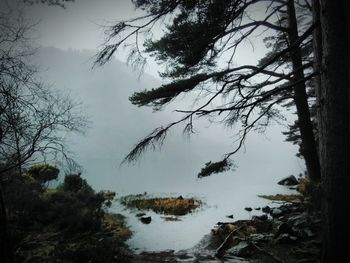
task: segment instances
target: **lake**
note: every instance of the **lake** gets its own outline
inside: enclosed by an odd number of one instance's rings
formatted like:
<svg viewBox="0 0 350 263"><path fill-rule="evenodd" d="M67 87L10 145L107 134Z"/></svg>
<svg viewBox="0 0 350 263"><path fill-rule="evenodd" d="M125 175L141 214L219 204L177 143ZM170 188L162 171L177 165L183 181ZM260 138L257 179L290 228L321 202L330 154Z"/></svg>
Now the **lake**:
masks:
<svg viewBox="0 0 350 263"><path fill-rule="evenodd" d="M151 212L146 212L153 217L150 225L143 225L135 216L136 212L126 210L117 203L111 209L125 215L134 234L129 243L132 248L140 250L186 249L194 246L219 221L230 221L226 216L233 214L235 219L247 219L251 216L243 207L259 207L267 205L270 201L258 198L257 194L267 194L286 193L290 190L276 184L279 180L291 174L298 174L305 169L302 160L296 157L297 146L284 142L285 137L281 132L289 129L285 126L293 121L293 114L286 112L289 122L282 121L283 125L272 123L264 133L251 133L240 152L232 158L237 166L234 170L199 180L196 175L208 160L219 161L225 153L232 151L239 127L226 127L214 121L201 120L195 121L195 133L189 138L181 133L183 126L176 128L169 133L162 148L148 151L134 164L119 165L123 159L136 143L155 128L175 120L182 116L173 110L189 107L185 103L191 101L182 96L165 110L155 113L150 108L139 108L130 104L128 97L136 90L155 87L160 84L160 80L145 75L141 79L124 64L115 60L104 67L91 71L91 58L95 52L87 51L65 51L53 48L45 48L40 51L38 60L45 70L42 74L45 79L59 89L68 91L84 105L85 110L91 121L90 127L84 136L78 135L68 137L68 143L75 154L75 158L83 167L83 176L97 190L113 190L120 196L145 192L157 196L180 196L197 197L204 201L205 205L195 213L185 216L179 222L168 222Z"/></svg>

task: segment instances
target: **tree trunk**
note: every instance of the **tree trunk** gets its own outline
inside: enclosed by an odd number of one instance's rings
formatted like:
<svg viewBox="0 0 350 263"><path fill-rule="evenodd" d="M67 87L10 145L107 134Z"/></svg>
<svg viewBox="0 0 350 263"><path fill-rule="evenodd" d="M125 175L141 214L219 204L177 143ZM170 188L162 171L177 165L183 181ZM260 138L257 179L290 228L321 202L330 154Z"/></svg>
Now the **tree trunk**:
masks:
<svg viewBox="0 0 350 263"><path fill-rule="evenodd" d="M313 67L315 72L321 72L322 56L322 36L320 20L320 7L319 0L312 0L313 13L313 21L316 25L315 29L313 33L313 45L314 63ZM322 97L321 80L321 76L317 75L314 79L315 84L316 100L316 105L318 109L321 105ZM319 144L319 138L323 136L321 134L323 130L319 123L320 117L320 112L321 111L317 110L317 127L318 133L317 131L318 141L318 152L320 153L322 145Z"/></svg>
<svg viewBox="0 0 350 263"><path fill-rule="evenodd" d="M294 87L294 101L296 106L299 126L302 143L302 153L305 160L307 171L310 179L315 182L320 180L321 177L320 172L320 166L319 161L313 129L309 108L305 82L302 81ZM294 4L294 0L288 0L287 8L288 14L289 24L288 37L291 45L298 40L298 29ZM293 77L293 81L296 82L305 78L302 66L302 53L300 47L296 47L289 53L292 61L293 70L295 73Z"/></svg>
<svg viewBox="0 0 350 263"><path fill-rule="evenodd" d="M348 0L320 0L321 6L320 12L322 35L322 61L321 82L322 96L320 100L319 114L322 131L320 141L322 146L320 151L322 180L324 191L324 214L325 218L323 244L322 262L350 262L350 256L347 243L350 232L350 225L348 217L346 215L350 205L350 98L350 39L349 32L350 28L349 21L349 4Z"/></svg>
<svg viewBox="0 0 350 263"><path fill-rule="evenodd" d="M8 239L7 219L5 203L3 196L3 192L0 184L0 256L1 262L7 263L11 263L13 262L12 251L9 238Z"/></svg>

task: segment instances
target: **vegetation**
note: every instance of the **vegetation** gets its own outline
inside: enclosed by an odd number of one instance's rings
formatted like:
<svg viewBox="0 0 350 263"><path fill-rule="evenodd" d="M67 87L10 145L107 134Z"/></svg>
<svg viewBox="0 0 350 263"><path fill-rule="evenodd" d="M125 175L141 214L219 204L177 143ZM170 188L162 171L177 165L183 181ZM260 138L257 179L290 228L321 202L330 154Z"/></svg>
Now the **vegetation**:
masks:
<svg viewBox="0 0 350 263"><path fill-rule="evenodd" d="M137 106L148 106L158 110L170 103L181 94L193 94L196 99L195 107L190 106L176 111L182 115L178 120L163 127L157 128L143 139L139 141L126 157L124 161L134 161L147 149L157 145L161 146L169 130L177 125L184 124L184 132L191 134L197 118L217 119L236 130L236 142L231 152L226 153L220 161L207 162L198 176L203 177L222 171L228 170L232 165L230 159L243 145L249 133L255 130L264 130L271 121L283 119L280 109L285 105L293 106L296 111L298 119L297 131L291 131L293 138L300 145L310 179L316 181L320 179L320 171L313 126L309 106L315 102L309 97L311 86L310 82L316 74L312 69L311 37L313 29L311 10L307 4L295 0L272 1L223 0L209 1L175 1L171 3L167 1L133 1L135 7L145 11L146 15L123 21L111 26L107 34L107 40L104 48L97 57L96 63L105 64L117 49L125 44L131 48L129 63L142 66L146 63L144 51L166 66L161 75L168 83L156 88L136 92L130 97L130 101ZM264 36L257 40L265 43L270 51L254 64L241 64L236 59L237 53L247 48L244 42L254 42L256 34ZM158 38L154 37L153 29L157 23L162 24L165 20L164 33ZM254 10L265 10L264 15ZM146 40L142 42L141 34Z"/></svg>
<svg viewBox="0 0 350 263"><path fill-rule="evenodd" d="M13 248L16 253L15 257L21 262L112 262L118 259L118 262L126 262L125 255L128 251L124 243L131 235L130 230L126 227L123 216L107 213L115 194L111 192L95 192L87 182L77 174L66 175L63 183L56 188L48 189L42 185L42 177L31 176L33 171L42 171L47 169L55 172L57 168L46 165L37 165L27 170L32 172L21 175L17 173L8 175L8 180L3 181L1 185L6 198L10 238Z"/></svg>
<svg viewBox="0 0 350 263"><path fill-rule="evenodd" d="M201 201L193 198L182 198L182 196L178 197L151 198L144 195L130 195L121 198L120 202L125 206L129 208L145 209L149 209L154 211L154 212L168 215L181 216L185 215L192 212L201 206Z"/></svg>
<svg viewBox="0 0 350 263"><path fill-rule="evenodd" d="M43 164L39 165L34 165L29 168L27 172L27 174L42 185L48 183L53 180L56 180L58 177L59 173L59 169L53 166L46 164Z"/></svg>
<svg viewBox="0 0 350 263"><path fill-rule="evenodd" d="M192 107L176 110L182 116L176 121L155 129L147 136L138 142L124 160L133 162L146 150L161 146L170 129L183 123L185 133L193 133L196 119L204 117L215 119L237 129L236 145L218 161L207 163L197 176L201 178L228 170L233 164L230 158L242 148L249 133L255 130L263 131L273 120L282 120L281 108L286 106L295 108L297 120L290 128L286 139L298 143L305 162L310 184L304 190L323 202L324 229L322 262L349 262L350 258L345 241L350 231L343 209L350 206L350 167L349 104L350 11L349 1L312 0L312 4L307 0L229 0L197 1L187 0L167 1L132 0L135 6L145 12L141 16L120 22L110 27L105 45L97 57L96 63L105 64L121 46L131 47L129 62L134 66L145 66L144 51L166 66L161 76L169 82L153 89L138 91L129 98L136 106L148 106L158 110L170 103L181 94L194 94L198 98ZM67 175L62 185L55 189L48 189L49 182L58 177L58 169L52 166L41 165L24 170L38 159L74 164L66 145L66 132L84 132L86 118L81 114L79 104L68 96L50 89L38 79L36 67L29 62L35 50L28 45L28 34L32 26L9 12L0 12L0 250L5 262L13 262L12 252L16 251L17 261L32 262L97 262L123 261L125 252L122 240L129 235L123 224L114 216L106 216L106 210L115 196L110 192L96 193L79 174ZM173 198L125 199L125 205L152 210L166 214L183 215L198 207L200 202L193 199ZM236 57L245 42L254 42L254 35L263 36L269 52L253 64L237 64ZM163 34L158 38L152 32L155 25L165 23ZM46 4L62 6L72 0L42 0ZM272 200L292 197L264 196ZM262 15L255 11L262 8L266 11ZM39 2L34 0L24 0L30 3Z"/></svg>
<svg viewBox="0 0 350 263"><path fill-rule="evenodd" d="M266 127L272 119L280 117L278 105L294 105L298 120L291 128L287 138L300 144L300 152L305 161L308 176L312 183L322 186L315 199L322 199L325 222L324 241L322 262L342 262L350 260L350 256L344 243L350 230L343 209L350 206L350 180L348 173L350 169L349 102L350 12L349 1L315 0L310 1L288 0L261 1L257 0L173 1L156 1L134 0L135 7L145 11L145 15L120 22L111 26L104 47L97 57L96 63L105 64L121 46L131 47L129 62L134 66L146 64L145 51L167 66L161 75L170 82L157 88L137 92L130 97L130 101L137 106L149 106L157 110L170 103L180 94L194 93L204 95L197 100L195 106L176 111L183 114L178 120L156 129L136 144L124 160L134 162L144 151L157 145L161 146L168 132L172 127L183 123L185 132L192 133L195 119L202 117L217 118L230 126L238 127L236 147L230 152L225 154L220 162L207 162L205 167L200 173L200 177L209 176L212 172L225 171L228 167L226 161L242 147L249 132ZM270 34L266 39L270 52L254 65L237 65L236 56L244 42L254 43L252 36L266 34ZM155 25L166 21L162 36L155 38L152 32ZM252 12L263 8L265 13ZM316 104L312 99L316 93ZM311 116L312 110L317 118ZM315 134L318 130L317 140Z"/></svg>
<svg viewBox="0 0 350 263"><path fill-rule="evenodd" d="M4 193L0 186L0 250L5 262L12 262L12 251L8 237L6 200L23 208L27 205L35 210L46 209L35 202L39 197L32 194L44 191L43 185L58 176L58 170L48 166L34 167L28 172L31 176L27 178L21 177L25 167L41 160L63 163L71 169L78 166L72 158L66 143L67 133L82 133L86 127L87 121L81 110L80 103L63 92L59 92L45 85L37 75L38 71L36 66L31 61L36 50L30 45L31 36L34 25L29 23L18 11L6 4L0 14L0 182L4 183L12 181L20 185L12 190L19 196L12 196L14 201L7 196L10 192ZM30 212L24 209L20 212L27 216ZM31 185L32 189L20 184ZM24 220L24 224L30 224ZM13 174L14 178L10 178Z"/></svg>

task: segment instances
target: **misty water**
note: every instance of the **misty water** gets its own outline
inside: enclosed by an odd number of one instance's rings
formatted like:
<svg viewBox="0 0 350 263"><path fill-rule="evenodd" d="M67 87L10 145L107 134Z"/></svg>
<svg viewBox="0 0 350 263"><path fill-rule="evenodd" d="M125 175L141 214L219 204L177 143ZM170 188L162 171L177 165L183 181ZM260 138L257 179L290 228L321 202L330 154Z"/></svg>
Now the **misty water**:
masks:
<svg viewBox="0 0 350 263"><path fill-rule="evenodd" d="M69 137L69 144L75 153L75 157L83 168L83 176L95 189L116 191L118 197L130 194L148 193L154 196L171 196L196 197L203 201L204 205L194 213L181 217L181 221L168 222L152 212L147 212L152 218L152 222L147 225L141 223L136 217L137 211L127 210L117 202L111 207L112 211L124 214L133 232L133 236L129 241L130 246L138 251L144 250L185 249L194 246L219 221L231 221L225 216L233 214L235 219L246 219L261 212L253 211L250 215L243 207L262 207L272 202L259 198L257 194L272 194L294 192L276 184L279 180L291 174L299 174L303 169L303 164L295 155L297 148L291 144L284 141L284 137L281 132L287 130L285 125L272 124L264 134L253 133L246 142L244 148L233 158L237 167L233 170L204 179L197 179L196 175L205 162L212 160L217 161L227 152L231 151L234 146L235 127L225 127L219 123L200 121L194 127L197 132L189 138L183 135L180 126L169 133L161 150L149 151L134 165L120 165L124 157L135 143L154 129L180 117L174 110L185 107L185 100L181 95L177 103L171 104L168 109L155 113L150 108L139 108L130 104L128 97L136 90L156 87L161 83L158 79L145 75L138 81L138 75L122 63L115 60L104 67L91 70L93 52L64 51L53 48L42 48L37 59L43 70L43 78L60 90L69 92L77 99L82 102L91 122L84 136Z"/></svg>

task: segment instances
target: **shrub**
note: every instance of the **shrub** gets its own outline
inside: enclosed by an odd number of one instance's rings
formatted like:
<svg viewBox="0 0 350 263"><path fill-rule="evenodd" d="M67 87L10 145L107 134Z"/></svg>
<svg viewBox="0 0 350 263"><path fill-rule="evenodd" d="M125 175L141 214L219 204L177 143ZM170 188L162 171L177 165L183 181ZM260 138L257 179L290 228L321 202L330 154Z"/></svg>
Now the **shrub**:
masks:
<svg viewBox="0 0 350 263"><path fill-rule="evenodd" d="M44 184L50 181L55 180L58 178L59 173L59 169L53 166L46 164L37 164L39 165L34 165L29 168L27 172L27 174L33 178L33 179L37 180L40 184Z"/></svg>

